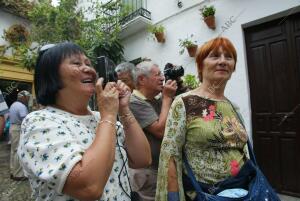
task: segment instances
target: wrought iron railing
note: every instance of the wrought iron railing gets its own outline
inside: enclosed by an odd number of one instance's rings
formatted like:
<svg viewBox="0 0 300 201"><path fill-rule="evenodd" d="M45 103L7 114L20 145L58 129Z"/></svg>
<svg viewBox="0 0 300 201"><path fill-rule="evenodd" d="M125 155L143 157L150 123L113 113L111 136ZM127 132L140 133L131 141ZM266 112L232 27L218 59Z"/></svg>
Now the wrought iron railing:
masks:
<svg viewBox="0 0 300 201"><path fill-rule="evenodd" d="M115 16L120 12L124 12L128 13L126 16L121 19L119 19L119 23L122 25L123 25L132 20L140 16L141 16L149 20L151 20L151 12L147 10L147 0L121 0L122 4L124 5L123 8L125 10L103 10L103 14L107 16ZM111 22L105 25L108 27L101 27L108 31L113 28L117 21L116 22L114 18ZM107 3L107 4L111 3L115 0L112 0Z"/></svg>
<svg viewBox="0 0 300 201"><path fill-rule="evenodd" d="M151 12L144 8L140 8L136 10L131 13L122 19L121 18L121 22L119 22L123 25L139 16L145 17L147 19L151 20Z"/></svg>

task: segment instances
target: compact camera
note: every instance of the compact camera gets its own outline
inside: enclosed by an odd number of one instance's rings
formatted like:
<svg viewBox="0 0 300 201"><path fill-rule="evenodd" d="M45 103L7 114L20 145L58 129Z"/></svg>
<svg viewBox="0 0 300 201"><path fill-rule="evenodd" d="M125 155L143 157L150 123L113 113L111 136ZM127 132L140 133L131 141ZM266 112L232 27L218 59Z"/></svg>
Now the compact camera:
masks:
<svg viewBox="0 0 300 201"><path fill-rule="evenodd" d="M95 70L96 70L98 77L103 77L104 81L103 82L103 87L109 82L116 82L118 79L117 73L115 72L115 68L116 66L112 60L105 56L99 56L101 57L97 57Z"/></svg>

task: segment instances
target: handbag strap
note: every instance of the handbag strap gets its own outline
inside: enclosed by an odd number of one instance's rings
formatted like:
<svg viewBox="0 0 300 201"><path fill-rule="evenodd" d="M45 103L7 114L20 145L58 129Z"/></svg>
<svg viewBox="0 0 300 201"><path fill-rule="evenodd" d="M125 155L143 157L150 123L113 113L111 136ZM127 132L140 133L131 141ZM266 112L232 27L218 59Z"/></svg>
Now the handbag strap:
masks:
<svg viewBox="0 0 300 201"><path fill-rule="evenodd" d="M252 145L249 140L248 138L247 143L249 152L250 158L254 164L256 167L257 165L257 163L254 153L252 146ZM244 124L244 122L239 112L237 112L234 106L230 100L226 98L227 100L230 104L233 110L241 123L245 130L246 130L246 128Z"/></svg>
<svg viewBox="0 0 300 201"><path fill-rule="evenodd" d="M183 150L183 159L185 167L188 173L188 177L189 177L195 190L197 193L197 195L202 195L203 191L203 190L199 184L198 183L188 162L185 152Z"/></svg>
<svg viewBox="0 0 300 201"><path fill-rule="evenodd" d="M183 159L185 167L188 173L188 177L189 177L195 190L196 191L198 196L201 195L203 195L203 190L200 185L199 185L191 168L188 162L185 152L183 150L182 156L183 154ZM253 151L252 146L249 140L247 142L250 158L255 165L257 166L257 164L255 156ZM244 123L241 116L235 109L235 108L231 102L227 98L227 100L230 104L232 106L233 110L244 128L246 130Z"/></svg>

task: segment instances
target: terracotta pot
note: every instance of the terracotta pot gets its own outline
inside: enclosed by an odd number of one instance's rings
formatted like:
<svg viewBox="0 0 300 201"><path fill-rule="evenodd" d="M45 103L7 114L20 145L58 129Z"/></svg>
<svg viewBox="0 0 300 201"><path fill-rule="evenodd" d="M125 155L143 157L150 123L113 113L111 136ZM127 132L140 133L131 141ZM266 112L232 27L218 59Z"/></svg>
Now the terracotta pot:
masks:
<svg viewBox="0 0 300 201"><path fill-rule="evenodd" d="M155 36L158 42L160 43L164 43L165 41L164 33L163 32L161 33L155 33Z"/></svg>
<svg viewBox="0 0 300 201"><path fill-rule="evenodd" d="M215 16L207 16L209 17L205 17L204 20L208 27L212 29L215 29L216 28L215 23Z"/></svg>
<svg viewBox="0 0 300 201"><path fill-rule="evenodd" d="M190 57L195 57L195 56L197 49L198 46L194 44L194 45L187 47L187 51L188 51Z"/></svg>

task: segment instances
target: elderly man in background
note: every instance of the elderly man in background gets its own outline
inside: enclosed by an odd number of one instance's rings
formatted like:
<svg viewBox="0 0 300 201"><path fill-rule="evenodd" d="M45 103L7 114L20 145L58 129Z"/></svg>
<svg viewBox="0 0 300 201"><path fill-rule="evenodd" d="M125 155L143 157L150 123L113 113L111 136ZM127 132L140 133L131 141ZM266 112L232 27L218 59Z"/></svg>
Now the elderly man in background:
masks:
<svg viewBox="0 0 300 201"><path fill-rule="evenodd" d="M124 62L118 65L117 66L115 70L117 74L119 80L123 81L129 88L130 86L131 92L135 89L136 74L135 71L135 65L129 62Z"/></svg>
<svg viewBox="0 0 300 201"><path fill-rule="evenodd" d="M177 86L176 81L169 80L164 84L164 77L158 65L148 61L143 61L136 66L136 74L137 78L136 85L136 90L134 90L130 100L130 108L141 127L142 127L151 147L152 161L152 165L146 168L130 170L130 174L133 190L138 193L142 201L153 201L155 197L156 186L158 166L161 142L163 137L168 112L176 92ZM163 96L158 96L161 92Z"/></svg>
<svg viewBox="0 0 300 201"><path fill-rule="evenodd" d="M25 180L24 174L21 166L19 160L17 153L17 150L20 138L21 123L28 113L28 109L27 106L31 95L28 91L24 90L18 93L17 100L11 106L9 110L9 116L11 125L10 126L11 146L10 165L10 169L11 179L16 180Z"/></svg>

